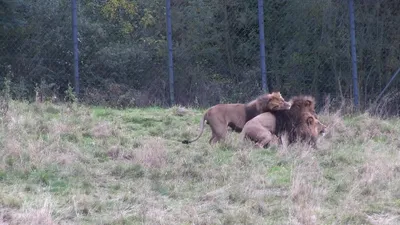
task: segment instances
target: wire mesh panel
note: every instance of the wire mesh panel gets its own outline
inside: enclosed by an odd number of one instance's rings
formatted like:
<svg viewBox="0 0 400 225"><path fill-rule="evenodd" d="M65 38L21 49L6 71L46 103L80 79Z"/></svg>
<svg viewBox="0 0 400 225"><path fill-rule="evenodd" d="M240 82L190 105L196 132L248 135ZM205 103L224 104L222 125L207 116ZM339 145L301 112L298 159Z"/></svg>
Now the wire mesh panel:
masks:
<svg viewBox="0 0 400 225"><path fill-rule="evenodd" d="M71 12L69 2L58 0L41 0L40 3L28 1L7 1L2 4L4 12L2 12L0 35L1 40L0 45L0 76L3 82L6 77L11 81L11 93L14 98L21 99L34 99L34 90L39 90L53 92L58 92L60 86L67 86L72 69L71 64L71 60L70 36L71 32L70 25L70 16ZM47 96L52 93L46 93Z"/></svg>
<svg viewBox="0 0 400 225"><path fill-rule="evenodd" d="M163 105L168 103L167 69L166 65L167 61L166 29L165 20L165 0L145 1L130 1L126 0L114 1L102 1L82 0L79 13L79 44L81 65L80 70L83 93L83 101L98 104L109 104L117 106L138 106L154 104Z"/></svg>
<svg viewBox="0 0 400 225"><path fill-rule="evenodd" d="M318 0L296 1L281 1L275 0L265 2L265 18L267 49L268 76L272 87L290 95L301 94L312 94L322 103L323 98L328 95L341 101L345 99L351 99L353 95L353 89L351 67L349 13L347 1ZM400 65L399 57L392 57L398 53L399 48L387 48L392 45L398 46L398 33L394 27L395 21L400 22L398 17L392 15L400 10L399 5L388 1L373 2L369 1L355 1L354 7L355 13L355 31L357 52L358 82L360 93L360 105L368 106L371 100L374 99Z"/></svg>
<svg viewBox="0 0 400 225"><path fill-rule="evenodd" d="M338 78L340 75L340 82L345 82L341 88L346 89L351 86L350 61L349 49L350 44L348 24L347 4L335 3L329 0L325 1L307 0L309 1L267 1L265 4L265 26L266 30L268 74L269 82L273 90L280 90L286 96L291 96L301 94L310 94L314 96L319 100L328 92L334 98L338 93Z"/></svg>
<svg viewBox="0 0 400 225"><path fill-rule="evenodd" d="M168 56L166 14L166 0L129 0L78 0L78 38L81 97L82 102L118 106L169 105ZM261 82L258 7L258 1L230 0L171 0L172 41L175 100L176 104L209 106L221 102L243 102L248 101L262 92ZM291 1L272 0L264 2L264 21L268 91L279 90L285 96L300 94L313 94L320 102L326 94L338 99L351 98L353 90L351 71L349 14L347 2L332 0L295 0ZM69 84L74 87L72 25L71 16L71 1L53 0L23 1L3 1L0 10L0 79L3 84L5 78L11 79L11 96L20 99L33 99L37 90L47 90L63 95ZM371 1L354 2L358 81L361 107L366 106L380 93L400 65L398 28L400 6L396 1L382 0L377 2ZM387 91L395 90L400 84L396 78Z"/></svg>
<svg viewBox="0 0 400 225"><path fill-rule="evenodd" d="M217 1L203 0L192 0L186 1L172 0L172 19L174 54L174 62L176 85L176 97L179 102L186 103L194 103L202 105L214 104L220 102L245 101L261 92L260 83L261 77L259 63L259 45L257 11L257 1L244 1L222 0Z"/></svg>

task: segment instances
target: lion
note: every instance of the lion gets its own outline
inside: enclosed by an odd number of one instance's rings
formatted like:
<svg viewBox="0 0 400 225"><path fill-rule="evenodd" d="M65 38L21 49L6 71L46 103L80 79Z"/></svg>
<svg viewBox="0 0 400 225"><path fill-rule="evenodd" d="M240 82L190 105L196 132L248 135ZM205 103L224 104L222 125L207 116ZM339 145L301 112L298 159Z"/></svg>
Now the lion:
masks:
<svg viewBox="0 0 400 225"><path fill-rule="evenodd" d="M315 114L308 112L303 113L303 114L301 118L306 119L301 121L301 124L297 126L295 132L298 136L296 138L302 142L305 142L309 144L316 149L317 149L317 147L316 143L319 136L325 136L327 126L320 122L317 118Z"/></svg>
<svg viewBox="0 0 400 225"><path fill-rule="evenodd" d="M240 133L242 130L246 122L264 112L270 112L284 110L289 110L291 107L291 103L285 101L279 92L273 92L269 94L265 94L246 104L219 104L209 108L205 113L200 123L200 133L195 139L182 141L182 143L187 144L194 142L200 138L204 130L205 120L210 127L212 132L213 133L208 143L213 144L220 141L225 138L229 126L234 132Z"/></svg>
<svg viewBox="0 0 400 225"><path fill-rule="evenodd" d="M292 105L290 110L266 112L259 115L250 120L243 126L242 139L249 139L255 142L258 147L265 147L269 145L277 145L279 141L278 137L288 132L289 144L296 142L297 140L306 141L313 145L316 149L316 141L319 134L324 135L325 133L326 126L318 120L317 114L315 112L315 101L313 97L309 96L295 96L290 101Z"/></svg>

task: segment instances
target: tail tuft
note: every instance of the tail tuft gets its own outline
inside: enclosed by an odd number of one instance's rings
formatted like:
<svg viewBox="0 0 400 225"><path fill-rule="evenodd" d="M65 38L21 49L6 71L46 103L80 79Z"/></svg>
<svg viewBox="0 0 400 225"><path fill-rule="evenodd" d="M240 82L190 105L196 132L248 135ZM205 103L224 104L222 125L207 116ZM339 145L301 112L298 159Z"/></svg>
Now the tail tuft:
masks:
<svg viewBox="0 0 400 225"><path fill-rule="evenodd" d="M182 143L185 144L189 144L190 143L189 140L183 140Z"/></svg>

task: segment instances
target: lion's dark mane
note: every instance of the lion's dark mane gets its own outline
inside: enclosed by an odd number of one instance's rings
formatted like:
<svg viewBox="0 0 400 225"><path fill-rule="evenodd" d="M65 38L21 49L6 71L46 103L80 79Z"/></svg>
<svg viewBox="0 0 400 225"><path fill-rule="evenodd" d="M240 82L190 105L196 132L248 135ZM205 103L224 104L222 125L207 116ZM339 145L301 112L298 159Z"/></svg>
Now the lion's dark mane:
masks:
<svg viewBox="0 0 400 225"><path fill-rule="evenodd" d="M317 116L315 113L315 101L314 97L301 95L302 96L296 96L291 98L290 101L292 104L290 110L275 111L271 112L276 118L276 135L279 136L283 135L284 133L288 133L289 143L294 143L300 134L297 132L296 127L300 124L306 119L301 117L305 111L314 114L316 118Z"/></svg>

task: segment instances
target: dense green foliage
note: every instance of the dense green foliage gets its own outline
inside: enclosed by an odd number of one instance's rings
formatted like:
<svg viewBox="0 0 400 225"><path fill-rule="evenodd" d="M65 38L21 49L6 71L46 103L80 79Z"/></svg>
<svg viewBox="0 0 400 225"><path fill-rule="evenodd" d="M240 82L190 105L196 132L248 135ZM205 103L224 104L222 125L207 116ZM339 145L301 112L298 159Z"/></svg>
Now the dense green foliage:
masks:
<svg viewBox="0 0 400 225"><path fill-rule="evenodd" d="M165 1L127 0L80 0L78 15L81 87L83 100L92 103L130 105L168 104L168 82ZM180 104L200 105L205 106L219 102L247 101L261 92L258 35L257 1L209 0L173 0L172 5L172 19L176 102ZM300 93L313 94L320 101L328 93L331 97L346 98L352 97L351 69L348 9L346 1L328 0L295 0L291 1L269 0L264 5L268 85L270 90L279 90L285 95L289 96ZM0 32L0 77L9 76L13 83L14 98L32 98L35 85L42 83L55 83L60 87L59 92L63 94L69 83L73 83L71 12L70 1L52 0L24 1L4 1L0 2L1 9ZM395 1L382 0L378 1L356 1L355 9L360 101L364 107L377 96L400 65L399 52L400 36L398 31L400 4ZM396 80L391 87L392 91L400 84Z"/></svg>

